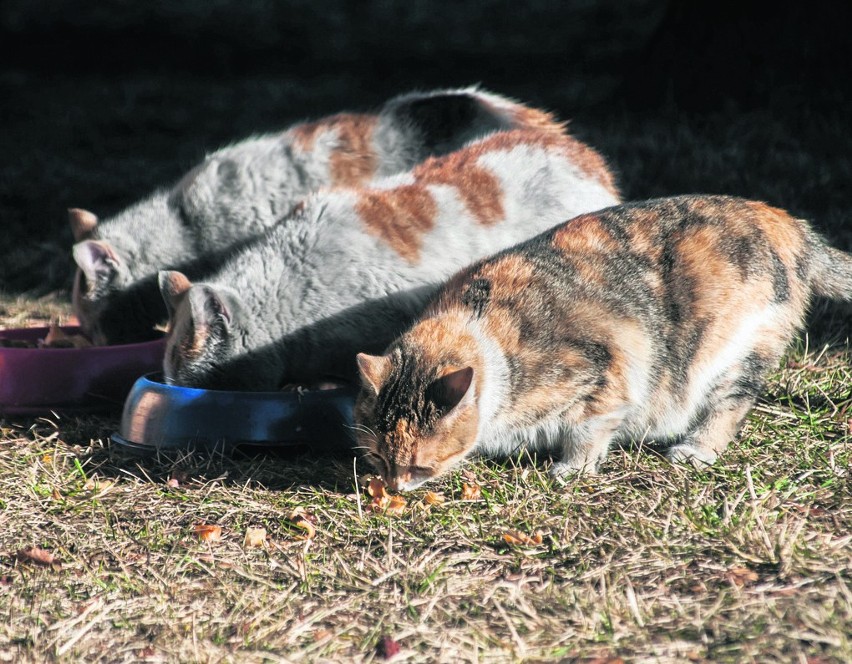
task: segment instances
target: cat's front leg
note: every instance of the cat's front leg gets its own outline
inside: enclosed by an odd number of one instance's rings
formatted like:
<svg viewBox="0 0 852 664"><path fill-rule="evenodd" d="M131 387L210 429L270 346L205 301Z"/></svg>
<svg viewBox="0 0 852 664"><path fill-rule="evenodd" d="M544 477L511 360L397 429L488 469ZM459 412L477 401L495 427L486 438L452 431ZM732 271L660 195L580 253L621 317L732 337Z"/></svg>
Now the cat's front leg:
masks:
<svg viewBox="0 0 852 664"><path fill-rule="evenodd" d="M623 422L624 408L614 412L586 420L579 424L566 426L563 430L561 459L553 463L549 473L556 479L566 479L572 475L583 473L596 473L600 464L605 460L611 445Z"/></svg>

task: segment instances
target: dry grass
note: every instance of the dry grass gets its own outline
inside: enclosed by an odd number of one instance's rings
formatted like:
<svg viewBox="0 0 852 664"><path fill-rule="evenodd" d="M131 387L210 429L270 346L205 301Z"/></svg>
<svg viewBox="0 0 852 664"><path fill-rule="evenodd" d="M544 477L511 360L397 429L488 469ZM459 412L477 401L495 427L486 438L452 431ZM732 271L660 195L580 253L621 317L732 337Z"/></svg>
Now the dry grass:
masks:
<svg viewBox="0 0 852 664"><path fill-rule="evenodd" d="M225 458L186 453L169 458L139 459L108 445L117 420L93 418L0 419L0 661L375 661L385 635L400 644L399 661L614 661L852 662L852 480L850 476L850 352L845 337L851 325L822 307L809 328L814 336L794 349L749 420L743 435L716 466L704 473L672 467L650 450L615 451L600 475L555 486L546 475L548 460L475 461L434 487L449 499L443 506L422 506L424 491L413 492L402 516L367 512L368 496L357 490L352 458ZM613 106L583 105L615 86L608 68L595 81L567 64L542 68L503 86L492 63L473 78L449 65L433 69L441 81L412 77L404 66L393 80L356 64L324 76L195 77L179 72L59 77L24 71L0 72L8 108L0 141L0 213L4 226L0 287L43 292L67 286L70 264L64 208L83 205L106 215L175 178L205 152L228 140L346 107L368 107L405 88L482 82L488 87L556 110L618 166L628 198L694 192L724 192L765 199L813 220L842 247L852 249L849 218L852 138L842 104L744 112L733 109L709 114L638 114ZM0 299L0 326L42 323L67 307L56 300ZM27 545L55 553L62 564L46 567L16 560ZM316 515L317 536L308 542L289 515L298 506ZM541 545L512 547L502 539L507 530L543 535ZM198 522L222 526L222 540L200 542L192 529ZM265 527L269 546L247 549L243 540L249 527ZM462 485L474 481L482 486L481 500L461 501ZM570 44L562 29L547 32Z"/></svg>
<svg viewBox="0 0 852 664"><path fill-rule="evenodd" d="M94 417L2 421L0 439L0 661L377 661L382 637L389 636L402 648L394 661L676 661L843 662L852 659L852 493L848 407L852 403L849 348L844 344L825 346L797 347L750 418L743 434L719 465L704 473L673 467L647 449L614 452L603 473L556 486L545 473L548 461L519 457L502 463L475 461L431 489L448 498L444 505L426 506L421 490L410 495L403 515L393 517L368 511L369 497L356 489L353 459L257 457L223 458L188 452L168 458L136 458L110 447L106 439L118 422ZM61 563L49 567L16 560L17 552L32 545L51 551ZM317 537L308 541L289 516L299 506L316 516ZM507 530L544 535L540 546L509 546L502 538ZM199 541L192 528L200 522L222 526L221 541ZM267 546L247 549L243 540L249 527L266 528ZM482 486L480 500L461 501L462 484L474 482ZM2 325L17 321L23 302L6 302Z"/></svg>

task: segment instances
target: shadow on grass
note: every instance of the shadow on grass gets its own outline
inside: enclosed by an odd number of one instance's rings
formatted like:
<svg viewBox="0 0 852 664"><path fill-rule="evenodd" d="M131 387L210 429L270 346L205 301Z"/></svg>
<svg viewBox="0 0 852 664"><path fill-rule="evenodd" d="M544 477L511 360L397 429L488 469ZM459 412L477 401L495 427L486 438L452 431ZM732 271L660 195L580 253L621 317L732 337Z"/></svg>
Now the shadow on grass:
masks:
<svg viewBox="0 0 852 664"><path fill-rule="evenodd" d="M103 479L135 479L147 484L169 485L169 480L175 480L178 486L216 482L232 487L255 486L277 491L306 487L348 493L354 490L354 452L323 450L321 454L313 453L309 444L283 447L238 446L229 451L198 449L157 450L145 454L126 449L110 441L108 432L117 431L119 422L117 418L88 415L76 417L53 416L4 422L22 438L53 440L74 452L76 468L88 477L95 475ZM369 471L368 466L359 459L356 465L359 475Z"/></svg>

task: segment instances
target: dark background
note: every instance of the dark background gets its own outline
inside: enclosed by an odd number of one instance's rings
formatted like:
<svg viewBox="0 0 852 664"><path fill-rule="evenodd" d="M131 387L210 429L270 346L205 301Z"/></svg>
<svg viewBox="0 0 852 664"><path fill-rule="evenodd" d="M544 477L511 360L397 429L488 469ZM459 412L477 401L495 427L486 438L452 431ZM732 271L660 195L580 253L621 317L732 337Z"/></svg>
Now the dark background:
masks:
<svg viewBox="0 0 852 664"><path fill-rule="evenodd" d="M475 83L569 117L573 131L603 152L617 170L627 199L690 192L729 193L763 199L811 219L839 245L852 250L852 68L850 11L845 2L667 2L663 0L580 0L512 2L285 0L114 0L110 2L3 0L0 12L0 290L38 295L68 288L71 269L65 208L86 207L105 217L160 186L167 186L207 152L225 143L340 110L368 110L401 91Z"/></svg>

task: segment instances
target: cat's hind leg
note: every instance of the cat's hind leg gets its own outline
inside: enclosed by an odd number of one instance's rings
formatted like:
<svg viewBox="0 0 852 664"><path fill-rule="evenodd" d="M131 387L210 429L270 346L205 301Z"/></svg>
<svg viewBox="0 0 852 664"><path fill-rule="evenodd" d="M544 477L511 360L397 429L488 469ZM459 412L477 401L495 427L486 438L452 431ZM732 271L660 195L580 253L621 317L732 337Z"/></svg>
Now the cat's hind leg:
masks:
<svg viewBox="0 0 852 664"><path fill-rule="evenodd" d="M691 463L699 467L713 464L736 436L747 414L764 388L766 377L772 367L777 366L784 348L780 345L752 351L744 357L736 367L729 370L725 380L706 395L704 407L694 420L683 441L669 449L668 456L672 462Z"/></svg>
<svg viewBox="0 0 852 664"><path fill-rule="evenodd" d="M712 465L735 437L739 430L745 417L755 401L754 397L748 396L735 401L728 399L707 411L684 438L682 442L672 447L667 454L671 461L681 463L690 463L698 467Z"/></svg>

